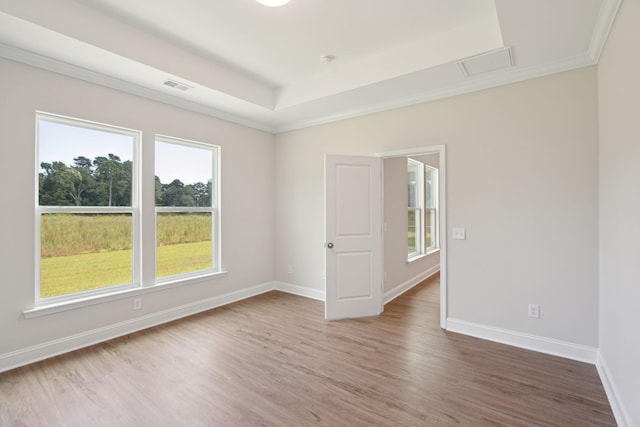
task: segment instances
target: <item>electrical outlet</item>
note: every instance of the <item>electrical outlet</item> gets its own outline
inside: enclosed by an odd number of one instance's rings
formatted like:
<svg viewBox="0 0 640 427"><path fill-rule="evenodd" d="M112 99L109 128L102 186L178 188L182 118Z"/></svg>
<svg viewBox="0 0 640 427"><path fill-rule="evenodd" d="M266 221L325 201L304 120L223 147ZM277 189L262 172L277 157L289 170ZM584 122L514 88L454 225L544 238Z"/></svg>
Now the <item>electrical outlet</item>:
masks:
<svg viewBox="0 0 640 427"><path fill-rule="evenodd" d="M540 318L540 308L538 304L529 304L528 307L528 317L533 318Z"/></svg>
<svg viewBox="0 0 640 427"><path fill-rule="evenodd" d="M142 308L142 298L140 297L133 299L133 310L141 310Z"/></svg>
<svg viewBox="0 0 640 427"><path fill-rule="evenodd" d="M292 274L293 273L293 269L292 265L288 265L287 268L287 270L288 274Z"/></svg>

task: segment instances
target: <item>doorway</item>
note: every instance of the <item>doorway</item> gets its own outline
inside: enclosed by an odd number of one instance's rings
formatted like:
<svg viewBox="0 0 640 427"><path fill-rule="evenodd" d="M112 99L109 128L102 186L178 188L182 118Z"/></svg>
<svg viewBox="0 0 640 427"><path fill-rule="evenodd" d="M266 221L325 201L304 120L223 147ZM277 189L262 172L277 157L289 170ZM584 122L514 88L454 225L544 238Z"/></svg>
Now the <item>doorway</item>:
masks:
<svg viewBox="0 0 640 427"><path fill-rule="evenodd" d="M382 253L385 271L383 277L384 300L385 304L440 270L440 327L445 329L447 316L447 266L446 211L446 150L444 145L439 145L387 152L376 154L383 162L383 221ZM398 182L387 182L401 180L403 171L406 178L407 158L415 159L420 163L437 167L438 171L438 218L437 233L439 240L439 250L430 252L423 241L423 251L418 250L410 260L407 255L407 230L402 228L407 221L403 221L407 216L407 193L403 191L396 191ZM409 236L409 245L414 244L414 251L418 245ZM389 206L393 206L394 213L389 212ZM388 259L392 250L394 260ZM435 261L439 254L439 268ZM437 163L432 163L435 156Z"/></svg>
<svg viewBox="0 0 640 427"><path fill-rule="evenodd" d="M383 251L385 243L382 220L384 197L382 186L384 172L380 173L381 163L386 159L434 154L438 154L440 217L438 234L442 236L440 240L440 327L446 330L447 308L446 176L446 146L441 145L379 153L372 157L325 155L325 263L326 267L325 296L325 318L330 320L378 315L383 311L384 263ZM356 248L351 245L356 243L364 246Z"/></svg>

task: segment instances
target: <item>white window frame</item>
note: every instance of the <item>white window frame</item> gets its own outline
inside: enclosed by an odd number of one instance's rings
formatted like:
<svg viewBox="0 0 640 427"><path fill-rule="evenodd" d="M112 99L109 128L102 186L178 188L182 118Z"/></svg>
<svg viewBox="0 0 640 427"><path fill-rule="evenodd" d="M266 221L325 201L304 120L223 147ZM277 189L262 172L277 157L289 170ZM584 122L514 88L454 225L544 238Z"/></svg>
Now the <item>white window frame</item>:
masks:
<svg viewBox="0 0 640 427"><path fill-rule="evenodd" d="M221 186L220 179L220 146L179 138L163 135L155 134L154 147L157 142L167 143L172 144L208 150L212 152L212 182L211 207L173 207L155 206L155 197L154 201L155 212L154 217L154 245L156 265L154 267L155 280L157 284L169 283L179 281L190 278L217 273L221 273L221 238L220 191ZM157 238L157 219L159 213L178 213L176 212L211 213L212 229L212 267L208 269L160 277L157 276L157 255L158 251Z"/></svg>
<svg viewBox="0 0 640 427"><path fill-rule="evenodd" d="M425 248L427 254L439 250L439 176L439 172L438 168L424 164L425 174L424 173L425 182L425 216L423 222L425 225L424 235L425 244L426 246L426 212L430 210L433 214L431 215L432 221L431 227L432 239L432 245ZM426 180L428 170L432 173L433 180L431 184L431 188L433 205L432 207L426 206L427 197L426 196L426 192L430 190Z"/></svg>
<svg viewBox="0 0 640 427"><path fill-rule="evenodd" d="M408 206L408 212L414 212L414 216L416 223L414 239L416 251L408 253L407 260L411 261L418 258L425 253L424 242L424 180L424 164L411 158L407 158L407 166L414 166L416 170L416 175L415 188L416 206L414 207ZM409 186L409 174L407 169L407 189ZM407 244L408 242L408 235L407 237Z"/></svg>
<svg viewBox="0 0 640 427"><path fill-rule="evenodd" d="M35 306L48 305L69 301L73 301L140 287L141 283L141 251L140 216L140 158L141 132L136 130L38 111L35 116L36 142L35 219ZM132 183L131 206L126 207L118 206L39 206L39 180L40 166L39 149L40 143L38 131L41 120L72 126L129 136L133 138ZM51 297L41 298L40 268L41 254L41 223L42 215L49 213L69 213L84 214L97 213L107 214L126 213L131 214L132 220L132 281L128 283Z"/></svg>

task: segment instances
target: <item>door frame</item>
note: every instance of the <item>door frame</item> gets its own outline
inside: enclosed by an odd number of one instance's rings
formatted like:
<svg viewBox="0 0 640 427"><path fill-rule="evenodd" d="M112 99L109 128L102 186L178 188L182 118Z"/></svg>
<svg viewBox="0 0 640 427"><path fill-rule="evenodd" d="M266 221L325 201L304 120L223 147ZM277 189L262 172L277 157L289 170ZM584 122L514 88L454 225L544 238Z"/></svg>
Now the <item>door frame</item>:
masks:
<svg viewBox="0 0 640 427"><path fill-rule="evenodd" d="M445 330L447 326L447 315L448 311L447 302L447 277L447 205L446 182L447 178L446 169L446 145L434 145L377 153L373 156L379 157L383 160L389 158L406 157L422 155L435 154L439 154L439 223L440 257L440 327ZM383 232L382 239L381 255L384 263L384 234ZM384 185L381 186L382 206L384 211ZM384 181L384 163L382 166L382 178Z"/></svg>

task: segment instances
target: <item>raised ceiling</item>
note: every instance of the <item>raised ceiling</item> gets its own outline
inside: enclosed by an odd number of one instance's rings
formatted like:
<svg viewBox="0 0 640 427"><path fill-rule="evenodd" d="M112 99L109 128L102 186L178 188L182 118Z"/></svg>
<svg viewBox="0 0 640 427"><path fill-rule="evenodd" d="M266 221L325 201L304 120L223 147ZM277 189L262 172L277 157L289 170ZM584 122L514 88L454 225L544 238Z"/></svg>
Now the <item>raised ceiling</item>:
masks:
<svg viewBox="0 0 640 427"><path fill-rule="evenodd" d="M482 89L596 63L621 0L294 0L280 8L267 8L252 0L0 0L0 56L48 69L260 129L278 132ZM163 84L168 78L191 88L184 91ZM328 65L320 61L322 55L336 56Z"/></svg>

